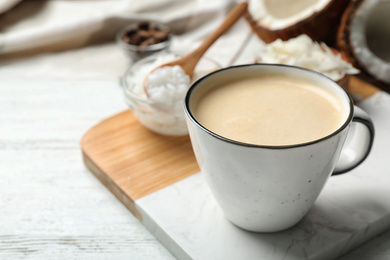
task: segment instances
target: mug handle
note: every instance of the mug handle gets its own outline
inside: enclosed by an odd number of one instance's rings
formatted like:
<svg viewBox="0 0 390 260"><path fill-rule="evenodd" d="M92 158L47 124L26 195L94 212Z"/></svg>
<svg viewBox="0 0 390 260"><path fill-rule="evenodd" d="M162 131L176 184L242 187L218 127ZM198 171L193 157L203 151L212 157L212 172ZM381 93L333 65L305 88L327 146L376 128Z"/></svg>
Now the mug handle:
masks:
<svg viewBox="0 0 390 260"><path fill-rule="evenodd" d="M352 121L353 123L353 127L347 137L347 139L343 148L338 162L334 171L332 175L336 175L344 173L349 171L356 167L360 164L366 159L370 152L373 144L374 136L375 132L373 123L367 113L358 107L354 105L354 113Z"/></svg>

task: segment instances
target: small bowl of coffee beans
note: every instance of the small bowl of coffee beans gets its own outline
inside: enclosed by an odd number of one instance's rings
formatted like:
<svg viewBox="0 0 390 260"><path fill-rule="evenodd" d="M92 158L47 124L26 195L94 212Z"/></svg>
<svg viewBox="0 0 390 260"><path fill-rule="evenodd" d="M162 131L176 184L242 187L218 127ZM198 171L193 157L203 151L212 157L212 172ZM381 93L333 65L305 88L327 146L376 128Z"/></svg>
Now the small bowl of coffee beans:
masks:
<svg viewBox="0 0 390 260"><path fill-rule="evenodd" d="M133 61L136 61L143 58L155 53L163 51L168 51L170 46L172 35L171 31L166 25L154 22L148 21L142 21L130 25L126 27L117 33L116 38L116 42Z"/></svg>

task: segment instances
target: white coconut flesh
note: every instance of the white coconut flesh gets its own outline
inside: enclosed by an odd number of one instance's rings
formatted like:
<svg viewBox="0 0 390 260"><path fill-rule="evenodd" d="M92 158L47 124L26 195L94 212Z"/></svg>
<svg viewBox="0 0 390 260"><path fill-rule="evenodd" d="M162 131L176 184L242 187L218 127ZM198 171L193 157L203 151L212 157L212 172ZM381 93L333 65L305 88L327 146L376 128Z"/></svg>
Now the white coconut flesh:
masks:
<svg viewBox="0 0 390 260"><path fill-rule="evenodd" d="M383 82L390 83L390 0L364 0L359 6L351 20L350 35L350 44L356 58L369 73Z"/></svg>
<svg viewBox="0 0 390 260"><path fill-rule="evenodd" d="M276 30L286 28L295 24L300 21L304 20L309 17L313 15L313 13L318 12L328 5L331 0L249 0L249 11L255 21L256 19L259 24L272 30Z"/></svg>
<svg viewBox="0 0 390 260"><path fill-rule="evenodd" d="M320 72L336 81L340 80L347 74L356 74L360 72L350 64L343 60L340 55L335 54L328 46L323 43L314 42L306 35L301 35L287 41L283 41L279 39L271 43L266 45L259 58L260 61L264 63L275 63L284 64L302 67Z"/></svg>

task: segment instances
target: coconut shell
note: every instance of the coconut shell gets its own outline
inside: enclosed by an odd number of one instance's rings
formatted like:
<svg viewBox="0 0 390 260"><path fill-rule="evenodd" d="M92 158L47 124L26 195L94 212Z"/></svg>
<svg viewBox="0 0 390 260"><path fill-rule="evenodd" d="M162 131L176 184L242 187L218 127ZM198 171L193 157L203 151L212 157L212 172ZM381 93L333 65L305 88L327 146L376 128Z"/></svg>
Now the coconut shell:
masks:
<svg viewBox="0 0 390 260"><path fill-rule="evenodd" d="M258 21L254 20L249 10L245 16L252 29L258 36L261 39L266 43L270 43L277 39L281 39L285 41L305 33L315 41L324 42L329 46L336 46L336 32L340 22L343 13L351 0L330 0L328 4L321 11L313 13L311 16L297 22L297 23L282 29L272 30L259 24Z"/></svg>
<svg viewBox="0 0 390 260"><path fill-rule="evenodd" d="M354 52L354 48L351 43L350 36L350 29L353 17L360 5L364 0L354 0L350 2L342 16L338 30L337 35L336 41L337 47L341 53L345 56L354 67L358 68L361 72L358 77L386 91L386 92L390 92L390 84L384 82L378 79L373 75L370 74L365 67L356 57Z"/></svg>

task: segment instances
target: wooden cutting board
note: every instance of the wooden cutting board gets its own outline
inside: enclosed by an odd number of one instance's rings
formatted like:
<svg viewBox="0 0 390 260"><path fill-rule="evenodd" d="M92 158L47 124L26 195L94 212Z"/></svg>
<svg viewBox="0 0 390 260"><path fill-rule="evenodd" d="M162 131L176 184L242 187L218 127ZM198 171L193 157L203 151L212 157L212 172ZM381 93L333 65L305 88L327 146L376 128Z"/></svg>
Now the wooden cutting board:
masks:
<svg viewBox="0 0 390 260"><path fill-rule="evenodd" d="M82 139L81 144L84 163L111 192L138 218L141 220L143 216L136 210L134 202L138 199L170 185L199 171L192 149L190 141L188 136L178 137L169 137L156 134L140 124L136 117L129 109L118 114L103 121L89 130Z"/></svg>

